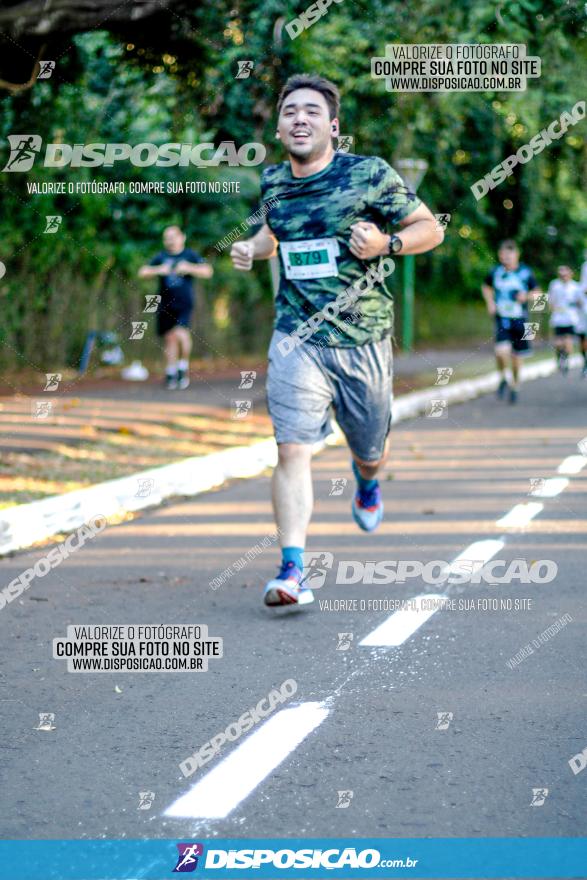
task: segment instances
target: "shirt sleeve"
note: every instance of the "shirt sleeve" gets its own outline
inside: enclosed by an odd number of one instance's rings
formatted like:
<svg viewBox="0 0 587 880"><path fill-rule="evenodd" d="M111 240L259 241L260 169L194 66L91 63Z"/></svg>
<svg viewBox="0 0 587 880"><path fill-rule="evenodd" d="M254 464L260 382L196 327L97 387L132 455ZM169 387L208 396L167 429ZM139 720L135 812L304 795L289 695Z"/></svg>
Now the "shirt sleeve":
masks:
<svg viewBox="0 0 587 880"><path fill-rule="evenodd" d="M483 280L483 283L488 286L493 287L494 283L494 272L492 269L485 277Z"/></svg>
<svg viewBox="0 0 587 880"><path fill-rule="evenodd" d="M241 226L246 233L247 237L251 237L258 233L265 224L269 225L269 213L276 200L276 196L270 196L268 191L271 187L268 177L268 173L272 167L263 170L260 184L261 192L260 199L255 208L247 217Z"/></svg>
<svg viewBox="0 0 587 880"><path fill-rule="evenodd" d="M263 170L260 183L261 191L260 201L255 213L257 217L254 222L249 224L251 229L251 234L255 234L261 229L264 224L270 226L269 215L272 206L275 201L276 197L270 194L271 185L270 180L270 176L273 166Z"/></svg>
<svg viewBox="0 0 587 880"><path fill-rule="evenodd" d="M149 263L150 266L155 266L162 265L163 263L163 257L161 253L159 253L154 257L153 257Z"/></svg>
<svg viewBox="0 0 587 880"><path fill-rule="evenodd" d="M374 158L372 166L369 187L369 202L382 216L386 223L390 225L396 225L420 206L422 202L407 186L398 173L384 159Z"/></svg>
<svg viewBox="0 0 587 880"><path fill-rule="evenodd" d="M526 281L528 286L527 287L528 290L532 290L538 287L538 283L533 273L529 269Z"/></svg>
<svg viewBox="0 0 587 880"><path fill-rule="evenodd" d="M263 169L261 176L260 186L261 192L261 196L260 201L262 205L265 200L267 189L268 189L267 172L268 169Z"/></svg>

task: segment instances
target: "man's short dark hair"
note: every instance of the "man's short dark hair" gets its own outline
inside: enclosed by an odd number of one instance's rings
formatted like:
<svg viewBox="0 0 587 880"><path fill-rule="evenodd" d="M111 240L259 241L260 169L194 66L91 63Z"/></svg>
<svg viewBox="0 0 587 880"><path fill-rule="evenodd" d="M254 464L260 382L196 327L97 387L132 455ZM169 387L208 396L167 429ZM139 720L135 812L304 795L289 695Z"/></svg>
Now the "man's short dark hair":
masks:
<svg viewBox="0 0 587 880"><path fill-rule="evenodd" d="M519 249L517 243L512 239L507 239L502 241L499 246L499 250L504 249L509 250L513 250L518 251Z"/></svg>
<svg viewBox="0 0 587 880"><path fill-rule="evenodd" d="M318 75L301 74L297 74L288 78L280 93L277 106L278 114L285 100L293 91L304 88L311 89L318 92L323 95L328 106L330 119L338 117L340 108L340 94L336 85L330 81Z"/></svg>

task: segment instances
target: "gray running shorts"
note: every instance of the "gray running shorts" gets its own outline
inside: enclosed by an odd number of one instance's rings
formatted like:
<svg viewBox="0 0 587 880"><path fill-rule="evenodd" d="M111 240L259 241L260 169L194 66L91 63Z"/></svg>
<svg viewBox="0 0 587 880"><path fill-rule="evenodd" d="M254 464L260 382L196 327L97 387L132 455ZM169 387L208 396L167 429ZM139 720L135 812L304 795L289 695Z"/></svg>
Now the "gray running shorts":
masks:
<svg viewBox="0 0 587 880"><path fill-rule="evenodd" d="M268 354L267 401L277 443L314 444L332 433L329 410L332 405L337 421L346 438L351 451L362 461L376 461L381 457L391 423L392 385L392 350L390 337L366 345L348 348L319 346L306 341L283 355L276 344L288 334L274 330Z"/></svg>

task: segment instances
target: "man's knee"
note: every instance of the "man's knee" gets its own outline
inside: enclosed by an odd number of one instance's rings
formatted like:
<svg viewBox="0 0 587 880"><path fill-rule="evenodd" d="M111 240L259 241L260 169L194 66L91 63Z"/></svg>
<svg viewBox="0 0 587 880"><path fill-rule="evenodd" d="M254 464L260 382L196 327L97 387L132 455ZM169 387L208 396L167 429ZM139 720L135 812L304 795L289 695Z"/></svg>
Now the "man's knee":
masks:
<svg viewBox="0 0 587 880"><path fill-rule="evenodd" d="M302 465L309 462L312 457L312 445L306 444L284 443L278 445L278 458L279 464L285 465L294 464Z"/></svg>
<svg viewBox="0 0 587 880"><path fill-rule="evenodd" d="M383 466L386 462L388 457L389 451L389 443L386 439L386 442L382 454L380 458L376 460L367 461L360 459L356 456L353 456L356 463L359 467L374 468L378 469Z"/></svg>
<svg viewBox="0 0 587 880"><path fill-rule="evenodd" d="M385 455L377 460L366 461L359 459L355 458L356 465L362 468L378 469L385 463L387 456Z"/></svg>
<svg viewBox="0 0 587 880"><path fill-rule="evenodd" d="M174 333L175 338L183 344L189 341L191 337L188 329L180 325L176 325L171 332Z"/></svg>

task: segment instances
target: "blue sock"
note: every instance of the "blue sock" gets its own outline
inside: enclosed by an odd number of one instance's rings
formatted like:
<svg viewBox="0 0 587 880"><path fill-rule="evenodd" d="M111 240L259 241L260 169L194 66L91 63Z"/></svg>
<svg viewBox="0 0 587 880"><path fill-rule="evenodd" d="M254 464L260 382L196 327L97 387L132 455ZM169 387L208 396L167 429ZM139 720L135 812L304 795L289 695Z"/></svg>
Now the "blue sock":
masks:
<svg viewBox="0 0 587 880"><path fill-rule="evenodd" d="M359 490L369 491L374 488L378 485L377 479L366 479L362 476L356 463L353 458L352 465L353 472L357 481L358 486Z"/></svg>
<svg viewBox="0 0 587 880"><path fill-rule="evenodd" d="M289 547L282 547L282 559L283 565L291 562L302 571L304 567L303 558L304 547L289 546Z"/></svg>

